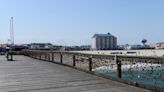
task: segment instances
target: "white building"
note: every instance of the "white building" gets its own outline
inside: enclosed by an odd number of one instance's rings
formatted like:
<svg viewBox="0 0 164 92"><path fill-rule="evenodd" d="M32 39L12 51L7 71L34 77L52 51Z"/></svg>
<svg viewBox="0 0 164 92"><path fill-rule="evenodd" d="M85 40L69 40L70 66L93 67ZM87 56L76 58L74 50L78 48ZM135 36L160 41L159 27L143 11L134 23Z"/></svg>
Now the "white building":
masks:
<svg viewBox="0 0 164 92"><path fill-rule="evenodd" d="M105 34L95 34L92 38L92 43L91 48L94 50L113 50L117 48L117 38L109 33Z"/></svg>

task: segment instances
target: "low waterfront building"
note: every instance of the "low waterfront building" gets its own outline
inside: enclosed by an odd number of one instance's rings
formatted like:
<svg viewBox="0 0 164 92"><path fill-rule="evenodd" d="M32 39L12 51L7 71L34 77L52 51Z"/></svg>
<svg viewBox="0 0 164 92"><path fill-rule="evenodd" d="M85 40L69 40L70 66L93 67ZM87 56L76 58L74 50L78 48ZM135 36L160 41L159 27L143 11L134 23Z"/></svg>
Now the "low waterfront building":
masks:
<svg viewBox="0 0 164 92"><path fill-rule="evenodd" d="M156 49L164 49L164 42L161 42L159 43L156 44Z"/></svg>
<svg viewBox="0 0 164 92"><path fill-rule="evenodd" d="M94 36L92 38L92 45L91 46L92 50L112 50L117 49L117 38L109 33L105 34L94 34Z"/></svg>
<svg viewBox="0 0 164 92"><path fill-rule="evenodd" d="M142 45L137 44L135 45L129 45L124 49L129 50L135 50L143 48L142 47Z"/></svg>
<svg viewBox="0 0 164 92"><path fill-rule="evenodd" d="M90 50L91 48L91 46L89 45L82 45L81 47L80 45L80 50Z"/></svg>
<svg viewBox="0 0 164 92"><path fill-rule="evenodd" d="M149 47L152 49L156 49L156 46L158 45L154 44L149 44Z"/></svg>
<svg viewBox="0 0 164 92"><path fill-rule="evenodd" d="M38 50L46 50L54 48L52 47L54 46L50 43L32 43L30 44L29 45L29 49Z"/></svg>

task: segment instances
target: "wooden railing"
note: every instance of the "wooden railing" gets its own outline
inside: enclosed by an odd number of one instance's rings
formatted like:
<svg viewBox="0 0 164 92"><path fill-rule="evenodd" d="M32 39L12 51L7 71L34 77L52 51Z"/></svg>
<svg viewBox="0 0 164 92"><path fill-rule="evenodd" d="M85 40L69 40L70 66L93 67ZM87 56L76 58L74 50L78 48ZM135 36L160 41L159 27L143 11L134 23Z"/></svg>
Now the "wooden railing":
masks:
<svg viewBox="0 0 164 92"><path fill-rule="evenodd" d="M102 76L108 78L116 80L122 82L126 83L145 88L155 91L160 92L164 92L164 58L162 57L155 57L135 56L109 55L102 55L88 54L72 52L64 52L46 51L26 50L22 51L19 53L36 59L52 62L68 66L84 71L94 74Z"/></svg>

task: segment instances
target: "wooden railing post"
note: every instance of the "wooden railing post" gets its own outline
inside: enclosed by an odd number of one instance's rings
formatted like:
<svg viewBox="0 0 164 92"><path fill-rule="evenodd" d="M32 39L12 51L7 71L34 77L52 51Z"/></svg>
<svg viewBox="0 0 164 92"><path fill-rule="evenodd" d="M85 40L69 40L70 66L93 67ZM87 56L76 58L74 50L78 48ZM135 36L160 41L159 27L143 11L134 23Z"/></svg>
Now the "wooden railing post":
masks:
<svg viewBox="0 0 164 92"><path fill-rule="evenodd" d="M13 61L13 53L11 51L10 56L11 54L11 59L9 60Z"/></svg>
<svg viewBox="0 0 164 92"><path fill-rule="evenodd" d="M34 57L36 60L36 51L34 51Z"/></svg>
<svg viewBox="0 0 164 92"><path fill-rule="evenodd" d="M52 63L54 60L54 53L52 51L51 55L52 53Z"/></svg>
<svg viewBox="0 0 164 92"><path fill-rule="evenodd" d="M33 59L33 53L31 51L31 56Z"/></svg>
<svg viewBox="0 0 164 92"><path fill-rule="evenodd" d="M92 69L92 57L93 56L89 57L89 70L91 73Z"/></svg>
<svg viewBox="0 0 164 92"><path fill-rule="evenodd" d="M76 64L76 57L77 56L73 55L73 65L75 68Z"/></svg>
<svg viewBox="0 0 164 92"><path fill-rule="evenodd" d="M120 61L116 55L115 58L117 66L117 75L120 79L122 77L122 73L121 64L121 59Z"/></svg>
<svg viewBox="0 0 164 92"><path fill-rule="evenodd" d="M33 52L33 58L35 58L35 52L33 50L32 54Z"/></svg>
<svg viewBox="0 0 164 92"><path fill-rule="evenodd" d="M39 53L35 51L35 59L37 59L38 54Z"/></svg>
<svg viewBox="0 0 164 92"><path fill-rule="evenodd" d="M47 53L48 57L48 61L50 61L50 55L51 54Z"/></svg>
<svg viewBox="0 0 164 92"><path fill-rule="evenodd" d="M45 57L44 61L45 60L47 60L47 53L44 53Z"/></svg>
<svg viewBox="0 0 164 92"><path fill-rule="evenodd" d="M34 55L32 51L31 52L31 56L33 59L33 55Z"/></svg>
<svg viewBox="0 0 164 92"><path fill-rule="evenodd" d="M60 57L60 61L62 65L63 62L63 56L61 52Z"/></svg>
<svg viewBox="0 0 164 92"><path fill-rule="evenodd" d="M6 57L8 61L13 61L13 53L12 52L8 52Z"/></svg>
<svg viewBox="0 0 164 92"><path fill-rule="evenodd" d="M39 56L39 60L41 60L42 55L40 51Z"/></svg>

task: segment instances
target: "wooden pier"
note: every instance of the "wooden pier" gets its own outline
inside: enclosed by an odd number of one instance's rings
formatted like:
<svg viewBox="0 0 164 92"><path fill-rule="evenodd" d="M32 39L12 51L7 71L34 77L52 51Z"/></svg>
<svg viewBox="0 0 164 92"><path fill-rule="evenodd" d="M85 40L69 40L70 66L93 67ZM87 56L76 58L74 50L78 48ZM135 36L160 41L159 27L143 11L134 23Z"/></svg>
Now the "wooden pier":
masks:
<svg viewBox="0 0 164 92"><path fill-rule="evenodd" d="M144 89L132 86L114 81L95 76L72 68L57 64L51 63L52 62L47 62L40 60L35 59L24 56L16 55L18 56L12 56L14 57L14 61L7 61L5 57L6 56L0 56L0 92L151 92L151 91Z"/></svg>

